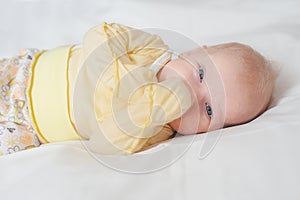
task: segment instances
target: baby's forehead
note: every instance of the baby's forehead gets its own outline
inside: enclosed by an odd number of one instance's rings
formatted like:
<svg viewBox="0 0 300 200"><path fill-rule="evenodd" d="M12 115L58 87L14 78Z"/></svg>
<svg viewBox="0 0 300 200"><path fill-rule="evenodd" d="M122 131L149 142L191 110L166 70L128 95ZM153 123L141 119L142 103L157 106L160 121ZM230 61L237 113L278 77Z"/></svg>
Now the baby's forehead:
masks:
<svg viewBox="0 0 300 200"><path fill-rule="evenodd" d="M219 69L220 73L228 72L236 74L236 73L240 73L242 68L245 63L243 62L243 58L238 54L237 53L229 52L225 50L218 50L214 52L214 50L213 49L213 53L208 52L208 56L209 56L211 62Z"/></svg>

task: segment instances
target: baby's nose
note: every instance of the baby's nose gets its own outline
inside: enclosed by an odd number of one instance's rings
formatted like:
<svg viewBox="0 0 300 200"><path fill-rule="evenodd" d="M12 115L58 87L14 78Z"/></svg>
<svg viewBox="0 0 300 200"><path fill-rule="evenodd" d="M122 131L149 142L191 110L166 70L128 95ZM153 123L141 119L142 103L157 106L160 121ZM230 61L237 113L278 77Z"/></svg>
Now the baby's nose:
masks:
<svg viewBox="0 0 300 200"><path fill-rule="evenodd" d="M199 101L208 101L208 98L210 98L210 92L208 87L205 81L201 81L203 82L197 84L194 88L195 93L198 100Z"/></svg>

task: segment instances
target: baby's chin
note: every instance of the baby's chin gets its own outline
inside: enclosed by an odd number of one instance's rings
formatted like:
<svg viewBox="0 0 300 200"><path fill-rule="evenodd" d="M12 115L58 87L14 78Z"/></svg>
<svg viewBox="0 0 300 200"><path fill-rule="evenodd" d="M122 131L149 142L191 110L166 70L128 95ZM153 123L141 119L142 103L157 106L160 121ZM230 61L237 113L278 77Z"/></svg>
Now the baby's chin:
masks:
<svg viewBox="0 0 300 200"><path fill-rule="evenodd" d="M173 130L181 134L186 135L196 134L200 132L202 131L199 131L199 127L198 129L194 128L191 128L191 124L186 124L182 123L180 118L178 119L177 119L169 123L169 124Z"/></svg>

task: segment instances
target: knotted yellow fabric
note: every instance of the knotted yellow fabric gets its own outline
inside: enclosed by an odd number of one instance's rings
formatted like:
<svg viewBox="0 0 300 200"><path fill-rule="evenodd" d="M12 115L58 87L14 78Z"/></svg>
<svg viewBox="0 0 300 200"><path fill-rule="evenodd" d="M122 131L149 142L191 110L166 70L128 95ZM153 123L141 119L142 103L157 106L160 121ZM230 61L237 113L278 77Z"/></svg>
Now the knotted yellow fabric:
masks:
<svg viewBox="0 0 300 200"><path fill-rule="evenodd" d="M84 110L89 106L82 107L82 111L78 110L76 120L80 122L85 120L92 121L95 116L98 128L88 129L94 125L88 127L83 124L81 130L90 130L80 133L89 139L88 146L92 151L102 154L129 154L141 151L169 139L174 133L168 123L178 118L187 111L191 104L191 97L188 89L180 79L167 80L159 83L156 76L158 72L171 58L168 46L156 35L114 23L110 24L104 23L93 28L85 35L82 49L80 74L88 80L95 79L94 75L98 73L96 88L83 78L81 84L83 93L85 88L95 88L92 94L88 92L80 96L93 96L94 104L93 108L94 116L89 116L84 114ZM84 105L84 102L79 100L77 105Z"/></svg>

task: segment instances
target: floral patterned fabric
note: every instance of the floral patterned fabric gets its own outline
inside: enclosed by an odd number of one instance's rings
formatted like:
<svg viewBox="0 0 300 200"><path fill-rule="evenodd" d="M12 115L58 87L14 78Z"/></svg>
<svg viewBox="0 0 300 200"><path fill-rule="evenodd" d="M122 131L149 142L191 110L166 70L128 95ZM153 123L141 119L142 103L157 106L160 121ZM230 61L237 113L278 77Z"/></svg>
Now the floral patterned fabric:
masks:
<svg viewBox="0 0 300 200"><path fill-rule="evenodd" d="M8 154L38 146L41 144L33 127L29 116L27 96L26 95L26 91L30 83L31 77L31 68L33 61L35 55L41 51L34 49L26 49L21 51L13 58L0 60L0 155Z"/></svg>

